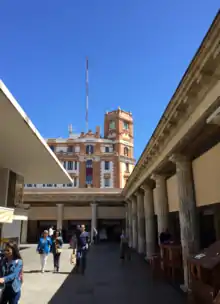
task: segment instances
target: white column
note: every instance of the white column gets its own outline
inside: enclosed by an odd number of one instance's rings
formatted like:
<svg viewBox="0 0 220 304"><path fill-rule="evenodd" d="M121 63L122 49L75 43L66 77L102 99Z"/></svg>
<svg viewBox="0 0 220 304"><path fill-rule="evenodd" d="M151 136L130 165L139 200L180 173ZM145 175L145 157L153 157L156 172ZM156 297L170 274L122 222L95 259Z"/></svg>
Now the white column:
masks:
<svg viewBox="0 0 220 304"><path fill-rule="evenodd" d="M144 195L142 190L140 190L135 194L137 198L137 221L138 239L138 253L142 254L144 253L145 237L145 230L144 211Z"/></svg>
<svg viewBox="0 0 220 304"><path fill-rule="evenodd" d="M192 165L190 160L185 157L181 155L171 155L170 161L176 164L176 170L178 187L179 201L179 214L180 224L181 240L183 261L184 275L184 286L187 291L188 289L188 265L187 261L190 254L193 254L197 252L199 248L198 225L197 217L196 204L194 193L194 185L192 171Z"/></svg>
<svg viewBox="0 0 220 304"><path fill-rule="evenodd" d="M28 225L28 221L22 221L22 225L21 236L21 244L27 244L27 239Z"/></svg>
<svg viewBox="0 0 220 304"><path fill-rule="evenodd" d="M156 252L156 230L154 212L153 190L150 186L148 186L150 185L145 184L142 186L142 190L143 188L145 192L144 195L144 205L145 223L145 227L146 247L146 258L148 259L152 257Z"/></svg>
<svg viewBox="0 0 220 304"><path fill-rule="evenodd" d="M132 225L132 247L133 249L137 249L137 243L138 239L137 232L137 206L136 197L134 196L132 196Z"/></svg>
<svg viewBox="0 0 220 304"><path fill-rule="evenodd" d="M63 208L64 208L63 204L57 204L57 230L62 230L63 222Z"/></svg>
<svg viewBox="0 0 220 304"><path fill-rule="evenodd" d="M162 175L153 174L151 178L156 181L156 200L155 202L156 210L158 225L158 241L160 235L164 230L169 228L169 216L168 218L169 213L168 202L167 189L166 180L166 176Z"/></svg>
<svg viewBox="0 0 220 304"><path fill-rule="evenodd" d="M91 205L92 211L91 228L91 242L93 242L94 233L94 229L97 229L97 205L96 203L92 203Z"/></svg>
<svg viewBox="0 0 220 304"><path fill-rule="evenodd" d="M132 239L133 241L132 234L132 204L131 200L129 200L127 201L128 209L128 233L129 243L129 247L132 248Z"/></svg>

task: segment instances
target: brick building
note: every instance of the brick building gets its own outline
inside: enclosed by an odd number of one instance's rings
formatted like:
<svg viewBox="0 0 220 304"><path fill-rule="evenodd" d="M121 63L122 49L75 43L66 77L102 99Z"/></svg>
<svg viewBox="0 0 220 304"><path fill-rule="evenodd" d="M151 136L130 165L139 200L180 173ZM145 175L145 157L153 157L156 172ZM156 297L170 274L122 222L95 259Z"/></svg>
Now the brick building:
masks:
<svg viewBox="0 0 220 304"><path fill-rule="evenodd" d="M69 136L67 139L61 138L51 138L46 141L71 176L73 180L73 184L26 184L27 188L85 188L123 188L129 176L133 169L135 162L133 155L133 122L132 113L123 111L120 108L115 111L105 113L104 126L104 136L102 137L100 133L100 127L96 127L94 134L90 129L87 133L81 132L81 134L73 134L70 125L69 130Z"/></svg>
<svg viewBox="0 0 220 304"><path fill-rule="evenodd" d="M22 242L30 241L31 242L36 241L40 232L51 225L55 226L66 231L68 239L77 224L86 224L89 231L93 232L93 228L98 228L101 232L103 229L108 232L109 237L116 236L124 225L125 215L124 200L121 192L125 185L127 180L133 169L135 162L133 155L133 121L132 114L119 109L105 114L104 123L104 133L101 137L100 127L96 127L95 133L90 130L86 133L74 134L69 126L69 135L67 139L61 138L47 139L47 143L54 152L72 178L73 183L65 184L25 184L24 200L25 204L29 210L28 221L23 228L24 232Z"/></svg>

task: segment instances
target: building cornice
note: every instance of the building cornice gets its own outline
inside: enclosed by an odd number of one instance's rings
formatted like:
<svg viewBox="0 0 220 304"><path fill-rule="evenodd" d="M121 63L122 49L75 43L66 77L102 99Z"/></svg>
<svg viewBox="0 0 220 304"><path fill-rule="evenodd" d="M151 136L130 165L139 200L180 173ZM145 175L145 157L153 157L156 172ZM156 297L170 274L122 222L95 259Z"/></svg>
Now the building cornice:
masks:
<svg viewBox="0 0 220 304"><path fill-rule="evenodd" d="M215 65L209 66L209 60L214 59L219 56L220 48L219 44L220 28L220 14L219 11L210 28L202 42L198 50L183 77L160 120L154 132L140 157L138 162L129 178L123 191L123 194L127 197L132 194L139 185L140 187L138 180L142 180L147 170L152 164L160 152L168 138L171 136L172 131L180 127L180 123L184 123L184 116L190 115L188 109L196 104L198 100L198 95L202 87L202 91L207 91L213 83L213 78L217 81L219 78L217 74L216 80L214 74L216 67ZM182 119L180 121L180 115Z"/></svg>

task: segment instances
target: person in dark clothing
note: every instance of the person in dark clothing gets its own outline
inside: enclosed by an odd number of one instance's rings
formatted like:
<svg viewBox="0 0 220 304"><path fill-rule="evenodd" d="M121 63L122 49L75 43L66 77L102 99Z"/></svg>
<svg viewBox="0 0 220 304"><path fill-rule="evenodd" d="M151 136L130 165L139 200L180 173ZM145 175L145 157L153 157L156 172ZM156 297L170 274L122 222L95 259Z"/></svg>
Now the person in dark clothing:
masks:
<svg viewBox="0 0 220 304"><path fill-rule="evenodd" d="M78 233L77 231L76 237L77 241L76 260L76 267L79 267L81 262L81 269L83 275L86 267L86 258L88 247L89 241L88 232L86 232L85 227L85 225L82 225Z"/></svg>
<svg viewBox="0 0 220 304"><path fill-rule="evenodd" d="M54 268L54 272L59 272L60 264L60 258L63 244L63 240L61 235L60 235L59 231L55 231L55 232L52 239L52 250L51 250L53 254Z"/></svg>
<svg viewBox="0 0 220 304"><path fill-rule="evenodd" d="M77 251L78 247L79 249L80 243L80 238L81 230L80 230L81 228L78 224L77 227L75 234L76 246L75 246ZM80 261L77 257L76 259L76 270L78 270L79 265Z"/></svg>
<svg viewBox="0 0 220 304"><path fill-rule="evenodd" d="M164 229L164 230L160 235L160 243L163 244L167 244L171 242L171 235L168 229Z"/></svg>

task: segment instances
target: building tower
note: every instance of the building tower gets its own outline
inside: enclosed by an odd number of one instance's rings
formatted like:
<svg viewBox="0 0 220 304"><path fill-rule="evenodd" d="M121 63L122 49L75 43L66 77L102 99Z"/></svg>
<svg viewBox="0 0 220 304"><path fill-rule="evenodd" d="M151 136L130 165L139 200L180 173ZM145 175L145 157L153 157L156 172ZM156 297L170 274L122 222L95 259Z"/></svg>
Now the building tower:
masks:
<svg viewBox="0 0 220 304"><path fill-rule="evenodd" d="M119 108L117 110L110 112L105 113L104 130L104 137L113 141L114 143L114 150L116 153L115 167L117 168L115 171L117 175L115 178L115 188L122 188L125 186L126 182L134 167L135 163L133 152L134 147L133 136L133 120L132 113L124 111Z"/></svg>

